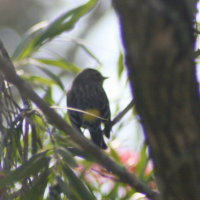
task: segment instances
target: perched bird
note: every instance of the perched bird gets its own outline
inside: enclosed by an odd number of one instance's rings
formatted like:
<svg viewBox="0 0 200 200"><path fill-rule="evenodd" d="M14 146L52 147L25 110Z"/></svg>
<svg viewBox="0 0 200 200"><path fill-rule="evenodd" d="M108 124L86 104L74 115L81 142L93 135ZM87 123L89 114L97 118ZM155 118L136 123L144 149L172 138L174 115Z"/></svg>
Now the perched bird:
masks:
<svg viewBox="0 0 200 200"><path fill-rule="evenodd" d="M72 125L81 131L81 127L89 130L91 137L92 141L98 146L103 149L108 148L104 140L103 135L105 135L108 139L110 136L111 127L110 118L110 111L109 102L106 94L103 88L103 83L106 78L101 75L98 71L93 69L87 68L77 75L72 84L71 90L67 94L67 106L73 109L68 110L70 119L72 123Z"/></svg>

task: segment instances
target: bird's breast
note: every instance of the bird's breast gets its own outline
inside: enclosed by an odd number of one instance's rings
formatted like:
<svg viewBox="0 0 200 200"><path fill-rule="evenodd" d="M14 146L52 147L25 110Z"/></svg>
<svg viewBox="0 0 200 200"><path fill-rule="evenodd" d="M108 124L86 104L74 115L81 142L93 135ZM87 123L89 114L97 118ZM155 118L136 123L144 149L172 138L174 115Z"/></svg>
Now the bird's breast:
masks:
<svg viewBox="0 0 200 200"><path fill-rule="evenodd" d="M97 109L86 109L88 110L83 110L85 111L83 115L83 120L88 122L92 122L96 120L100 117L100 111Z"/></svg>

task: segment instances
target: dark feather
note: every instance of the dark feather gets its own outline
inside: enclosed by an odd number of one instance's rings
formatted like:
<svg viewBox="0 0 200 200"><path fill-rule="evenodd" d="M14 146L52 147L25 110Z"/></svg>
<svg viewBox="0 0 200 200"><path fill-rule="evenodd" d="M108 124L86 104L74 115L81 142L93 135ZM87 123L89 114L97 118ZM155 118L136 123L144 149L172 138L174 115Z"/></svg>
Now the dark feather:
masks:
<svg viewBox="0 0 200 200"><path fill-rule="evenodd" d="M67 94L67 106L85 111L89 109L94 109L99 111L100 115L99 116L107 120L102 120L97 118L92 121L87 121L83 116L84 114L80 112L69 110L69 116L71 121L74 126L80 129L81 127L89 129L93 142L103 149L107 148L103 137L104 133L106 137L109 138L111 129L110 120L110 111L109 102L106 94L103 88L103 82L104 78L98 71L91 69L86 69L77 76L74 80L71 89ZM104 124L104 130L101 129L101 124Z"/></svg>

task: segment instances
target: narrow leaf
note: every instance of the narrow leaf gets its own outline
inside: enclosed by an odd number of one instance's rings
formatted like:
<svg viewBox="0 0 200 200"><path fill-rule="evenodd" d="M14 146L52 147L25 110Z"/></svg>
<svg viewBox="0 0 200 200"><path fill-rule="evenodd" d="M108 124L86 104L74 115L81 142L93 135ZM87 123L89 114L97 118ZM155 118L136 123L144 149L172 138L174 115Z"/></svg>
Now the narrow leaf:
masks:
<svg viewBox="0 0 200 200"><path fill-rule="evenodd" d="M12 56L12 60L20 60L29 57L30 54L34 52L35 48L34 45L34 41L37 36L41 34L42 30L47 26L47 22L41 22L37 24L30 28L24 36L19 44L15 50Z"/></svg>
<svg viewBox="0 0 200 200"><path fill-rule="evenodd" d="M140 160L138 164L136 170L137 175L138 173L139 179L140 177L143 181L144 177L145 171L147 164L149 160L149 157L147 155L147 147L148 146L144 145L141 151L140 156Z"/></svg>
<svg viewBox="0 0 200 200"><path fill-rule="evenodd" d="M64 90L64 87L61 80L58 76L59 75L56 75L52 72L49 70L44 68L40 68L43 72L53 80L57 85L58 86L59 86L61 90Z"/></svg>
<svg viewBox="0 0 200 200"><path fill-rule="evenodd" d="M77 165L76 161L75 161L73 156L67 149L63 148L59 148L57 151L59 155L60 154L63 159L67 163L72 167L77 167Z"/></svg>
<svg viewBox="0 0 200 200"><path fill-rule="evenodd" d="M88 200L92 200L96 199L95 197L86 187L80 178L78 178L74 172L67 166L63 166L64 173L65 173L69 180L69 184L71 187L73 194L79 198L77 199L83 200L87 199Z"/></svg>
<svg viewBox="0 0 200 200"><path fill-rule="evenodd" d="M118 59L118 78L121 78L124 67L124 56L122 52L120 52Z"/></svg>
<svg viewBox="0 0 200 200"><path fill-rule="evenodd" d="M87 13L96 5L97 1L98 0L90 0L85 4L79 7L66 12L60 16L52 22L47 25L47 24L37 29L38 28L32 28L26 35L24 39L19 45L14 53L12 57L14 60L18 60L30 57L32 53L33 53L40 47L44 45L47 41L52 40L52 39L65 31L70 31L82 16L83 16Z"/></svg>
<svg viewBox="0 0 200 200"><path fill-rule="evenodd" d="M13 171L12 171L6 176L2 179L0 179L0 187L4 187L10 184L12 184L16 182L29 177L37 173L43 168L47 166L49 161L48 157L46 157L46 152L44 152L35 155L25 163Z"/></svg>
<svg viewBox="0 0 200 200"><path fill-rule="evenodd" d="M56 85L56 82L53 80L39 76L23 76L24 79L31 82L32 83L39 84L43 84L49 86Z"/></svg>
<svg viewBox="0 0 200 200"><path fill-rule="evenodd" d="M36 200L41 200L45 199L43 198L46 186L47 186L47 184L49 172L50 171L46 170L40 174L35 181L32 181L32 187L27 191L26 192L21 198L21 200L26 200L30 199L31 200L31 199Z"/></svg>
<svg viewBox="0 0 200 200"><path fill-rule="evenodd" d="M35 61L37 61L43 64L50 65L48 66L53 66L66 70L76 73L80 72L80 67L77 66L72 63L65 61L67 60L61 59L54 60L52 59L35 59Z"/></svg>

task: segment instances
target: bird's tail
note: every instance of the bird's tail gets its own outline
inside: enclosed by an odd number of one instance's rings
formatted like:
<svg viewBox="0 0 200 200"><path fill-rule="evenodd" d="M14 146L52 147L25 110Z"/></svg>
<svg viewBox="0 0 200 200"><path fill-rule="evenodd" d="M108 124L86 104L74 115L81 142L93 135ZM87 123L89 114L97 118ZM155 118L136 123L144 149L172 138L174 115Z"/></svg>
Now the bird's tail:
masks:
<svg viewBox="0 0 200 200"><path fill-rule="evenodd" d="M96 128L90 128L89 131L93 142L98 146L103 149L107 149L107 146L105 142L103 137L103 133L100 127Z"/></svg>
<svg viewBox="0 0 200 200"><path fill-rule="evenodd" d="M112 126L111 122L109 121L105 123L105 127L103 131L103 132L107 138L110 138L110 134Z"/></svg>

